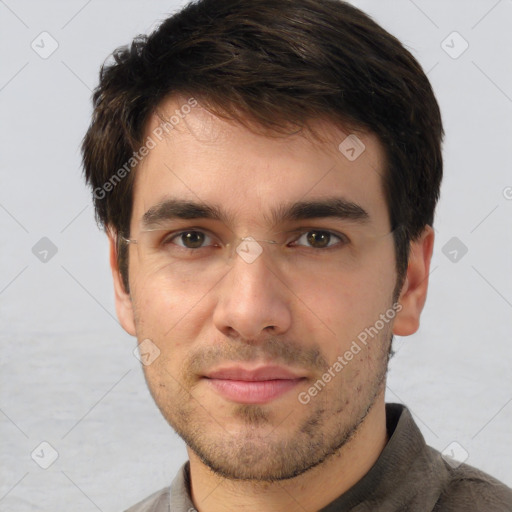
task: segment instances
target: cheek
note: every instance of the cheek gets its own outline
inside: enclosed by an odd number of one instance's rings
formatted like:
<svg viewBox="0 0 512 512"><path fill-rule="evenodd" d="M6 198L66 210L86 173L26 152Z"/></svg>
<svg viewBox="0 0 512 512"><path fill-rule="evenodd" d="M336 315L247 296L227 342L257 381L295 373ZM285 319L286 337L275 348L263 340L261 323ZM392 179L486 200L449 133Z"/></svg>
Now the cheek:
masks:
<svg viewBox="0 0 512 512"><path fill-rule="evenodd" d="M196 325L195 316L202 309L198 306L208 290L203 289L192 279L171 279L164 273L146 274L139 274L132 287L132 296L137 314L139 327L145 331L152 331L160 336L169 335L179 327Z"/></svg>
<svg viewBox="0 0 512 512"><path fill-rule="evenodd" d="M379 289L374 276L367 272L361 272L360 274L346 275L332 275L329 280L322 283L315 281L305 281L299 286L294 286L293 290L297 300L297 313L304 317L297 320L307 320L312 327L317 323L317 329L322 327L327 330L331 329L337 335L341 330L347 334L354 334L345 330L348 329L365 327L365 323L380 313L380 309L388 307L387 299L391 294L392 287L386 283L384 289Z"/></svg>
<svg viewBox="0 0 512 512"><path fill-rule="evenodd" d="M161 354L150 367L146 367L147 378L169 380L165 375L166 369L173 373L180 376L183 362L192 348L205 338L204 332L211 327L213 314L212 309L211 295L208 288L202 287L192 280L171 278L162 273L160 274L140 274L132 287L132 296L136 318L137 338L141 340L148 338L158 346Z"/></svg>
<svg viewBox="0 0 512 512"><path fill-rule="evenodd" d="M342 274L334 274L321 282L310 279L294 286L293 290L296 297L295 320L320 343L328 360L335 360L338 356L343 355L365 330L374 325L381 315L390 309L395 281L393 262L386 257L371 266L366 266L357 272ZM372 353L362 353L357 357L360 362L367 358L369 363L372 358ZM359 365L351 365L355 368Z"/></svg>

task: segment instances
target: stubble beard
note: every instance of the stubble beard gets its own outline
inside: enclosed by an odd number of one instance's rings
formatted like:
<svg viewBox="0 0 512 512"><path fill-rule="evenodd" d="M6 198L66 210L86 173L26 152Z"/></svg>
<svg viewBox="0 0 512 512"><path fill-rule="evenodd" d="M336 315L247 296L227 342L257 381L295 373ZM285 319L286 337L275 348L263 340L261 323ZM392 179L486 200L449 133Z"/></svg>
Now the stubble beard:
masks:
<svg viewBox="0 0 512 512"><path fill-rule="evenodd" d="M389 328L372 342L373 348L379 352L375 362L375 372L371 379L363 383L360 395L353 391L351 395L343 390L343 371L328 386L335 386L338 378L338 394L324 390L307 405L293 404L288 415L278 422L271 408L264 405L242 404L233 406L232 417L238 420L239 427L236 433L228 432L214 416L215 410L209 412L207 404L200 404L185 387L178 387L171 402L165 386L161 384L157 391L149 386L155 400L165 418L187 445L205 465L218 475L227 479L260 482L273 482L294 478L319 465L336 454L353 438L375 404L385 387L390 346L392 339ZM286 430L287 421L292 419L295 410L303 411L302 407L311 407L311 412L292 430Z"/></svg>

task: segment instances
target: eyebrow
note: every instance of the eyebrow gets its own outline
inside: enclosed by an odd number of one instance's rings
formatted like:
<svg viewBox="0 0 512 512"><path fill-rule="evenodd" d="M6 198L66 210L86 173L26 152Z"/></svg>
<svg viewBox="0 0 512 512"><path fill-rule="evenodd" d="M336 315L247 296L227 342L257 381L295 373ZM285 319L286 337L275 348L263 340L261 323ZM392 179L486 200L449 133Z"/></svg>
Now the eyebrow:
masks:
<svg viewBox="0 0 512 512"><path fill-rule="evenodd" d="M353 221L363 224L369 221L370 217L366 210L359 205L355 203L339 197L333 197L324 199L296 202L289 205L283 205L271 211L270 220L275 224L291 221L303 220L319 218L334 218Z"/></svg>
<svg viewBox="0 0 512 512"><path fill-rule="evenodd" d="M169 220L178 219L209 219L223 221L228 220L227 215L222 212L218 206L214 205L208 205L192 201L169 198L149 208L143 215L141 224L143 229L149 229L157 226L161 223Z"/></svg>
<svg viewBox="0 0 512 512"><path fill-rule="evenodd" d="M366 210L356 203L337 197L297 202L286 205L281 205L271 211L270 216L265 216L274 226L285 222L321 218L334 218L353 221L363 224L368 222L370 218ZM142 215L142 228L147 230L153 228L166 221L178 219L207 219L220 221L228 224L233 220L233 216L223 210L217 205L173 198L168 198L151 207Z"/></svg>

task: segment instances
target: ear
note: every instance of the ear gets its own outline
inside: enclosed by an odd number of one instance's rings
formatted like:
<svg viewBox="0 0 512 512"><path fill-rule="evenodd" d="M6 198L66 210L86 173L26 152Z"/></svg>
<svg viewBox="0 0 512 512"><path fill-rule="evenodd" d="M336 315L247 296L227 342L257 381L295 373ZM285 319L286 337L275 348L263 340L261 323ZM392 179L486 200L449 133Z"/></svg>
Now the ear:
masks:
<svg viewBox="0 0 512 512"><path fill-rule="evenodd" d="M117 249L117 234L109 231L108 235L110 248L110 265L112 273L114 286L116 310L117 316L124 330L134 337L136 335L133 306L130 294L126 292L124 286L118 264Z"/></svg>
<svg viewBox="0 0 512 512"><path fill-rule="evenodd" d="M406 275L399 299L402 308L397 315L393 327L393 334L401 336L406 336L414 333L418 330L420 321L420 316L426 300L430 265L433 250L434 240L434 232L432 226L426 226L420 237L415 241L411 242L408 266Z"/></svg>

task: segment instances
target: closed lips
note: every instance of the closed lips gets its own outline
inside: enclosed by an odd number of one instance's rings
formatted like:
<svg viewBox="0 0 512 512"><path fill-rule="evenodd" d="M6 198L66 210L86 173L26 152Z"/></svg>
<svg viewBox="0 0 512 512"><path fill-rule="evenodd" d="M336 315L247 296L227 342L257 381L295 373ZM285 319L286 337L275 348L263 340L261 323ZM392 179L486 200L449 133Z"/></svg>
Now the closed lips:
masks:
<svg viewBox="0 0 512 512"><path fill-rule="evenodd" d="M263 404L271 401L283 395L294 387L306 377L296 374L286 368L274 366L267 366L251 370L238 367L219 369L208 373L205 378L215 391L225 399L233 402L251 404Z"/></svg>

